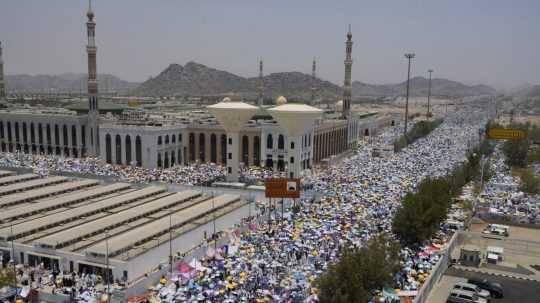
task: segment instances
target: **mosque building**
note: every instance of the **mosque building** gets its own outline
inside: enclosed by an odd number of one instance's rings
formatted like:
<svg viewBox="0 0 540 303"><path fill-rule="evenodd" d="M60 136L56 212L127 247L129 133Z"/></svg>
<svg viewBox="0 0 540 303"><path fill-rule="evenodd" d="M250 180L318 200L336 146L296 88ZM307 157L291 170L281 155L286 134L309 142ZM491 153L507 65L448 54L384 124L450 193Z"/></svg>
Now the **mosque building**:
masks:
<svg viewBox="0 0 540 303"><path fill-rule="evenodd" d="M97 157L110 164L141 166L147 168L167 168L194 163L214 163L228 167L229 175L235 175L233 166L259 166L274 170L287 172L288 177L301 177L315 165L330 164L334 157L354 148L367 136L371 135L383 126L392 124L394 117L375 114L360 114L351 111L352 35L350 28L346 36L345 74L342 99L335 104L335 110L320 109L317 97L315 58L312 65L312 92L309 104L289 103L285 96L279 96L272 105L264 105L263 60L259 60L259 74L258 95L254 105L250 105L249 116L233 134L216 115L212 105L205 109L189 113L179 119L166 117L168 113L163 113L162 117L150 118L147 113L117 115L117 111L104 111L100 106L97 77L97 49L95 37L95 15L90 6L87 13L87 48L88 72L87 111L78 111L56 108L8 107L0 110L0 151L54 155L66 157ZM227 97L217 104L224 110L229 106L246 107L247 103ZM2 48L0 43L0 100L7 98L3 74ZM296 115L296 119L306 123L298 123L291 129L283 116ZM305 129L297 129L299 124ZM236 177L228 180L238 181Z"/></svg>

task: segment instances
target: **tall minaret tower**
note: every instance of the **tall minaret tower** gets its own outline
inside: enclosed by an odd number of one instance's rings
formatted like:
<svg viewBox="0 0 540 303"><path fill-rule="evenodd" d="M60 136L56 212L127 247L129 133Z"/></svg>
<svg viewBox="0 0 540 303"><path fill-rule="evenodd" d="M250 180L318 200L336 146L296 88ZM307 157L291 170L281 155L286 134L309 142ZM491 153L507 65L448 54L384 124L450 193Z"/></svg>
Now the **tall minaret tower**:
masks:
<svg viewBox="0 0 540 303"><path fill-rule="evenodd" d="M0 100L2 100L6 99L6 93L4 75L4 70L2 52L2 46L0 41Z"/></svg>
<svg viewBox="0 0 540 303"><path fill-rule="evenodd" d="M88 43L87 47L88 63L88 101L89 103L88 120L90 139L89 141L90 147L88 151L90 156L99 156L99 113L98 94L97 71L96 57L97 49L95 42L95 29L94 14L91 7L91 0L89 0L89 6L87 14L88 19L87 26Z"/></svg>
<svg viewBox="0 0 540 303"><path fill-rule="evenodd" d="M258 96L258 106L263 106L264 100L264 91L263 72L263 62L262 57L259 62L259 84L258 91L259 89Z"/></svg>
<svg viewBox="0 0 540 303"><path fill-rule="evenodd" d="M312 67L312 78L311 97L311 106L315 106L316 90L317 90L316 83L316 62L315 58L313 58Z"/></svg>
<svg viewBox="0 0 540 303"><path fill-rule="evenodd" d="M352 44L353 46L352 38L351 27L349 23L349 29L347 34L346 49L346 57L344 62L345 66L345 75L343 91L343 117L348 118L350 114L350 107L352 91L351 79L352 65L353 61L352 60Z"/></svg>

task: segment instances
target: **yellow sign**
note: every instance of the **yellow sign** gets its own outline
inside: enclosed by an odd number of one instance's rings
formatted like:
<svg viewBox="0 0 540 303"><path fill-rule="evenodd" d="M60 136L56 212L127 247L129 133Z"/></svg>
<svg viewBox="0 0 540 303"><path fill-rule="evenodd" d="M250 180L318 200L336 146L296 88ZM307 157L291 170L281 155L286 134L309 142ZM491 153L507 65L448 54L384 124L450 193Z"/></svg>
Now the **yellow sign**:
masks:
<svg viewBox="0 0 540 303"><path fill-rule="evenodd" d="M130 99L128 102L128 107L133 108L135 108L139 106L139 101L135 99Z"/></svg>
<svg viewBox="0 0 540 303"><path fill-rule="evenodd" d="M527 134L525 131L518 129L511 129L497 128L493 128L488 130L488 134L487 135L489 139L511 140L512 139L521 139L526 138Z"/></svg>

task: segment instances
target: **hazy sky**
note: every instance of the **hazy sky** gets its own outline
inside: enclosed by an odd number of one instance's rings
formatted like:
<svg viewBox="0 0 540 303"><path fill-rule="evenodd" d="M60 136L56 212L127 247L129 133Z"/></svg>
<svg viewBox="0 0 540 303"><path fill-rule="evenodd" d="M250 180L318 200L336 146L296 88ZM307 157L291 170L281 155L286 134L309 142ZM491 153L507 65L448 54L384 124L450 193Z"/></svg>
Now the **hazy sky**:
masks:
<svg viewBox="0 0 540 303"><path fill-rule="evenodd" d="M485 83L499 87L509 87L525 83L540 84L540 0L392 0L353 1L283 0L215 0L94 0L93 5L97 23L98 69L99 73L112 73L126 80L141 81L156 75L171 63L184 64L191 60L245 76L256 76L258 67L257 58L262 55L265 65L265 73L294 70L310 73L312 57L317 57L319 77L341 84L343 78L344 42L348 23L352 23L353 39L353 80L374 83L398 82L406 79L406 60L402 53L409 51L417 53L411 74L424 76L428 68L435 69L434 76L458 80L470 84ZM86 0L0 0L0 39L4 46L5 74L55 74L65 72L86 72Z"/></svg>

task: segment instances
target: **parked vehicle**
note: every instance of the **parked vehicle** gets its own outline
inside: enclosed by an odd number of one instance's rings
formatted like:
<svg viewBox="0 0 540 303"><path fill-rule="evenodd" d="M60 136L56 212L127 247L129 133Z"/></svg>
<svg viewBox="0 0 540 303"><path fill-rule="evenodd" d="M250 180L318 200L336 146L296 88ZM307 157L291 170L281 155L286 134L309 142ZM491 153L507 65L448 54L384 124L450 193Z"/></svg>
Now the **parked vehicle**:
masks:
<svg viewBox="0 0 540 303"><path fill-rule="evenodd" d="M492 282L486 279L476 279L472 278L467 280L467 282L471 284L477 285L477 286L490 292L491 296L495 298L501 298L504 296L503 289L502 285L498 283Z"/></svg>
<svg viewBox="0 0 540 303"><path fill-rule="evenodd" d="M478 296L474 293L473 292L454 289L450 292L450 294L447 300L447 303L487 303L487 300Z"/></svg>
<svg viewBox="0 0 540 303"><path fill-rule="evenodd" d="M483 289L476 285L464 282L459 282L454 285L454 289L459 290L472 292L476 294L478 296L485 299L489 302L490 295L489 291Z"/></svg>

